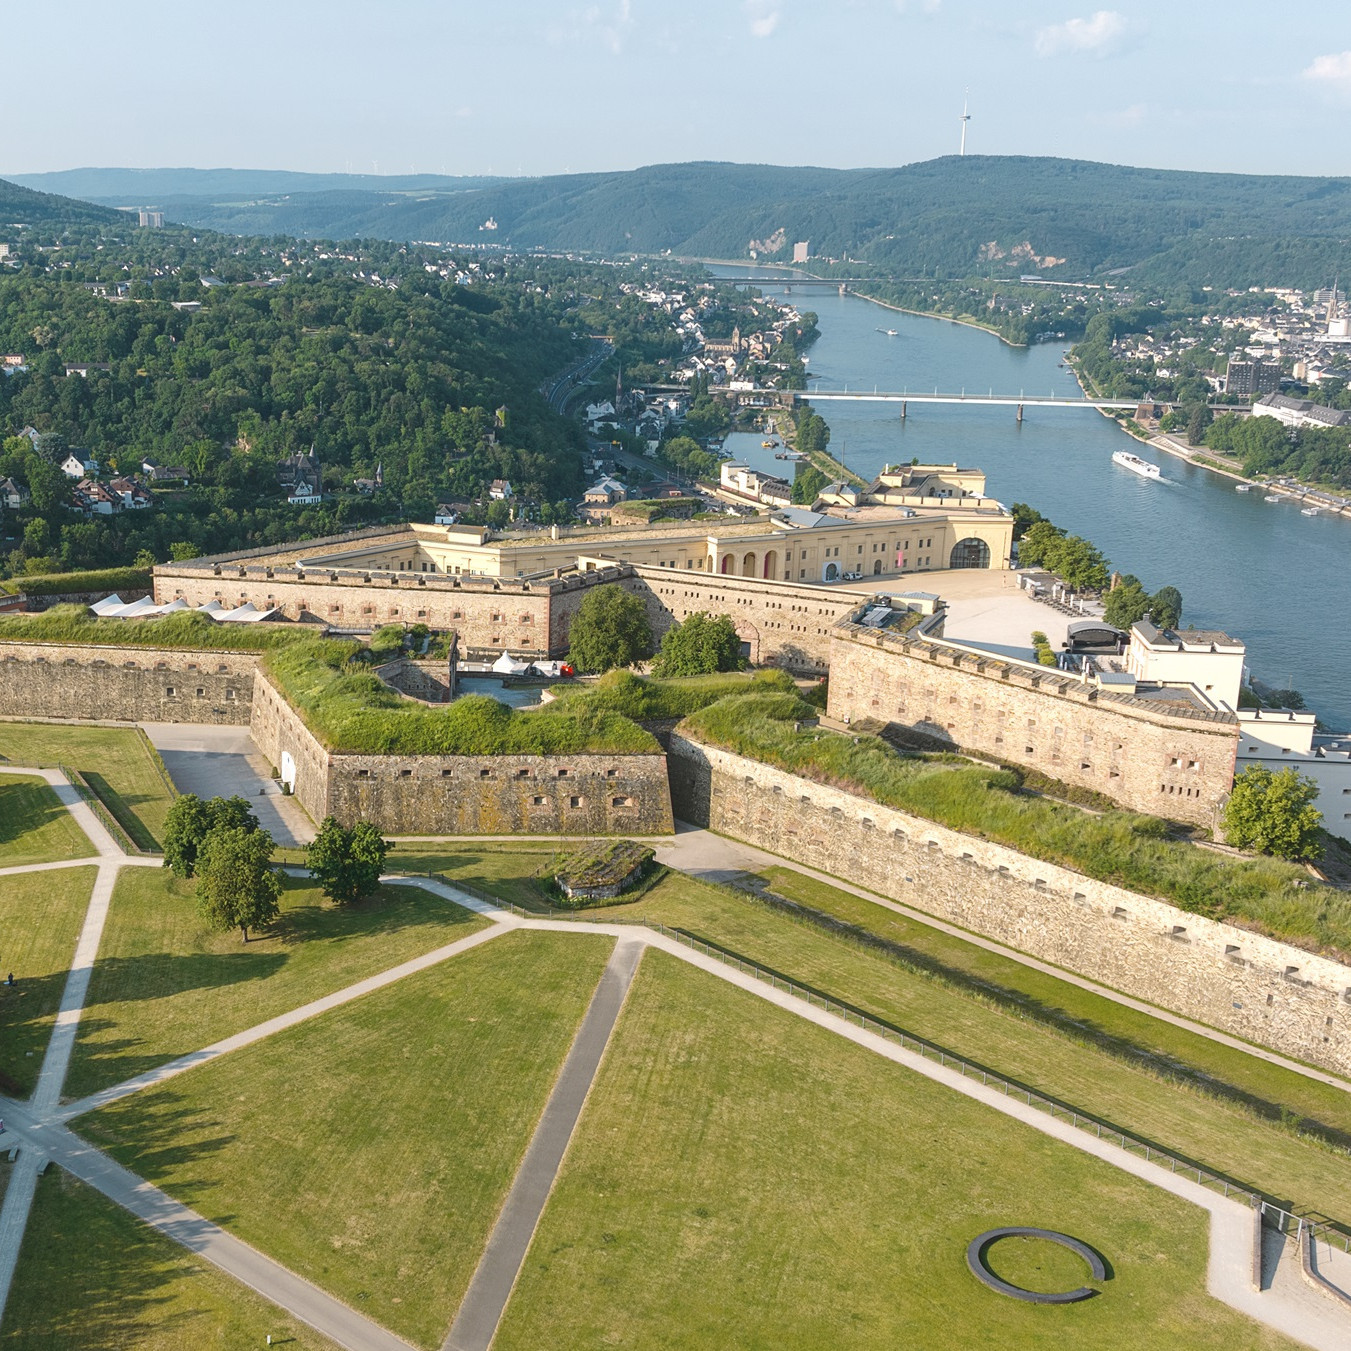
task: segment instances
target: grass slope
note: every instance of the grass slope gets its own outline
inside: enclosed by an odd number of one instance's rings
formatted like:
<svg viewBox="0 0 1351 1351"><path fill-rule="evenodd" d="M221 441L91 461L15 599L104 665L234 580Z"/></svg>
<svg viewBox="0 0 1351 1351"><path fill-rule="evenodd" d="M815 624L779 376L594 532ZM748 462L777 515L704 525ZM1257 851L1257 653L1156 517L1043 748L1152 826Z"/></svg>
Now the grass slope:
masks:
<svg viewBox="0 0 1351 1351"><path fill-rule="evenodd" d="M878 737L798 726L813 710L790 695L754 695L717 702L685 719L680 730L694 739L919 816L1146 895L1160 897L1185 910L1219 920L1231 920L1310 950L1351 955L1351 897L1325 886L1310 885L1302 868L1271 858L1234 859L1170 837L1168 826L1157 818L1121 810L1096 813L1018 792L1012 774L968 765L936 763L900 753Z"/></svg>
<svg viewBox="0 0 1351 1351"><path fill-rule="evenodd" d="M440 1346L613 944L607 938L517 932L410 979L82 1119L76 1128L200 1212L420 1346Z"/></svg>
<svg viewBox="0 0 1351 1351"><path fill-rule="evenodd" d="M95 869L82 867L45 873L25 874L0 878L0 979L13 972L15 986L0 985L0 1092L26 1097L33 1089L70 966L95 877Z"/></svg>
<svg viewBox="0 0 1351 1351"><path fill-rule="evenodd" d="M1207 1222L1201 1211L659 953L648 952L496 1338L495 1351L610 1345L705 1351L724 1347L798 1349L969 1346L1150 1351L1292 1347L1209 1297L1205 1291ZM1016 1303L985 1289L965 1270L965 1246L978 1232L998 1224L1029 1224L1062 1230L1095 1245L1113 1267L1101 1297L1055 1310ZM1005 1274L1048 1284L1072 1274L1041 1249L998 1256Z"/></svg>
<svg viewBox="0 0 1351 1351"><path fill-rule="evenodd" d="M35 724L0 721L0 755L18 765L43 766L67 765L80 771L113 815L141 848L158 849L165 816L173 798L143 736L134 729L77 725Z"/></svg>
<svg viewBox="0 0 1351 1351"><path fill-rule="evenodd" d="M180 881L166 871L127 868L119 876L92 978L66 1087L67 1097L80 1097L206 1045L476 931L487 921L416 887L388 887L358 906L338 907L326 901L317 887L297 879L286 879L281 920L271 931L241 944L238 933L212 934L199 920L194 881Z"/></svg>
<svg viewBox="0 0 1351 1351"><path fill-rule="evenodd" d="M7 1351L178 1351L182 1348L262 1346L266 1334L295 1351L328 1351L334 1344L188 1252L63 1171L52 1168L40 1178L0 1331L0 1346Z"/></svg>
<svg viewBox="0 0 1351 1351"><path fill-rule="evenodd" d="M76 824L51 787L38 778L0 774L0 867L14 867L46 862L89 857L95 852L89 840Z"/></svg>
<svg viewBox="0 0 1351 1351"><path fill-rule="evenodd" d="M969 1059L1137 1133L1207 1167L1351 1221L1351 1171L1345 1156L1282 1125L1282 1113L1310 1116L1351 1143L1351 1095L1105 1002L1081 1004L1063 982L1039 986L1038 1003L1061 1006L1084 1022L1085 1038L1076 1040L938 980L907 970L889 958L780 914L747 897L673 873L618 914L629 920L654 919L704 937L779 973L933 1041ZM1170 1057L1189 1070L1192 1081L1211 1076L1216 1090L1226 1085L1235 1098L1251 1098L1275 1119L1263 1119L1237 1101L1217 1097L1159 1073ZM1092 1044L1094 1032L1141 1053L1134 1063ZM879 916L874 925L896 941L928 941L907 925L897 933Z"/></svg>

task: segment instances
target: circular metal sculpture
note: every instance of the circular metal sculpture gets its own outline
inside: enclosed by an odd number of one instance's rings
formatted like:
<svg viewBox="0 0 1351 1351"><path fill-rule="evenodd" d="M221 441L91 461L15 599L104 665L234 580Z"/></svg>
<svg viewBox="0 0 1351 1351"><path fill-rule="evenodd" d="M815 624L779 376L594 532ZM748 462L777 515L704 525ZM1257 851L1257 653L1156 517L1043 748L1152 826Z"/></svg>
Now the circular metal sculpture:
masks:
<svg viewBox="0 0 1351 1351"><path fill-rule="evenodd" d="M972 1240L967 1249L967 1263L972 1273L984 1284L996 1292L1018 1300L1040 1304L1066 1304L1090 1298L1100 1292L1087 1286L1065 1292L1045 1293L1030 1291L1007 1282L995 1275L986 1264L985 1257L990 1246L1002 1238L1013 1237L1039 1238L1055 1243L1072 1251L1084 1259L1094 1279L1100 1281L1106 1279L1106 1267L1101 1257L1087 1244L1059 1232L1030 1227L1005 1227L986 1231Z"/></svg>

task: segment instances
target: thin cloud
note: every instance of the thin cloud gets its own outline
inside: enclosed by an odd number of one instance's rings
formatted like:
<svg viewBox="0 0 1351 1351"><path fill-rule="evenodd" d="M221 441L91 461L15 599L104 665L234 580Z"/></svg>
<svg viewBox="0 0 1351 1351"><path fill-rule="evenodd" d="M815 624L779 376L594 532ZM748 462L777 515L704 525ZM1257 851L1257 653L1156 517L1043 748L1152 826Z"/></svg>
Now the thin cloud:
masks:
<svg viewBox="0 0 1351 1351"><path fill-rule="evenodd" d="M1063 54L1103 54L1113 46L1126 30L1126 20L1118 11L1100 10L1085 18L1076 17L1042 28L1036 35L1035 48L1039 56L1047 57Z"/></svg>
<svg viewBox="0 0 1351 1351"><path fill-rule="evenodd" d="M746 8L751 33L754 37L762 39L771 36L777 28L781 18L781 11L778 5L771 0L746 0Z"/></svg>
<svg viewBox="0 0 1351 1351"><path fill-rule="evenodd" d="M1302 73L1302 79L1342 93L1351 93L1351 50L1329 54L1317 56Z"/></svg>

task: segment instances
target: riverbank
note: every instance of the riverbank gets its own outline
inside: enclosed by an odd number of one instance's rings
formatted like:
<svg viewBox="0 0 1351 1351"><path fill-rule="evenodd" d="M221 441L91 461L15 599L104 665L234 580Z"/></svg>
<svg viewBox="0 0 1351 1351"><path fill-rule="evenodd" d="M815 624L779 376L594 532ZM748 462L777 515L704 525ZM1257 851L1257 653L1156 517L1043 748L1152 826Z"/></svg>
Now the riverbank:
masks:
<svg viewBox="0 0 1351 1351"><path fill-rule="evenodd" d="M960 318L940 312L919 310L901 306L853 289L849 294L895 312L946 322L975 329L995 337L1007 346L1017 349L1025 349L1027 345L1012 342L992 326L973 318Z"/></svg>

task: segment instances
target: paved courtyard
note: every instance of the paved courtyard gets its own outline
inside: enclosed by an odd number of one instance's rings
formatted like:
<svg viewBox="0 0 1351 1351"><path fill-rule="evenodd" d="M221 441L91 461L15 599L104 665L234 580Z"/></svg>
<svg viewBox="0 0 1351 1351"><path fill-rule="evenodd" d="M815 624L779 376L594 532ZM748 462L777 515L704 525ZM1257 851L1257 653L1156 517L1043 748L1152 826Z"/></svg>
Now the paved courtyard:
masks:
<svg viewBox="0 0 1351 1351"><path fill-rule="evenodd" d="M315 826L292 798L282 795L277 781L270 777L270 767L255 745L247 728L145 723L143 729L160 754L178 791L204 797L239 795L247 800L263 828L269 831L279 846L292 847L309 843L315 836Z"/></svg>
<svg viewBox="0 0 1351 1351"><path fill-rule="evenodd" d="M935 592L947 603L948 614L944 632L947 638L985 648L1002 655L1035 661L1031 640L1033 629L1045 632L1053 649L1058 651L1065 640L1067 627L1073 618L1048 605L1036 601L1018 587L1018 572L1001 570L961 569L908 574L902 578L872 578L848 584L852 589L897 595L905 591Z"/></svg>

